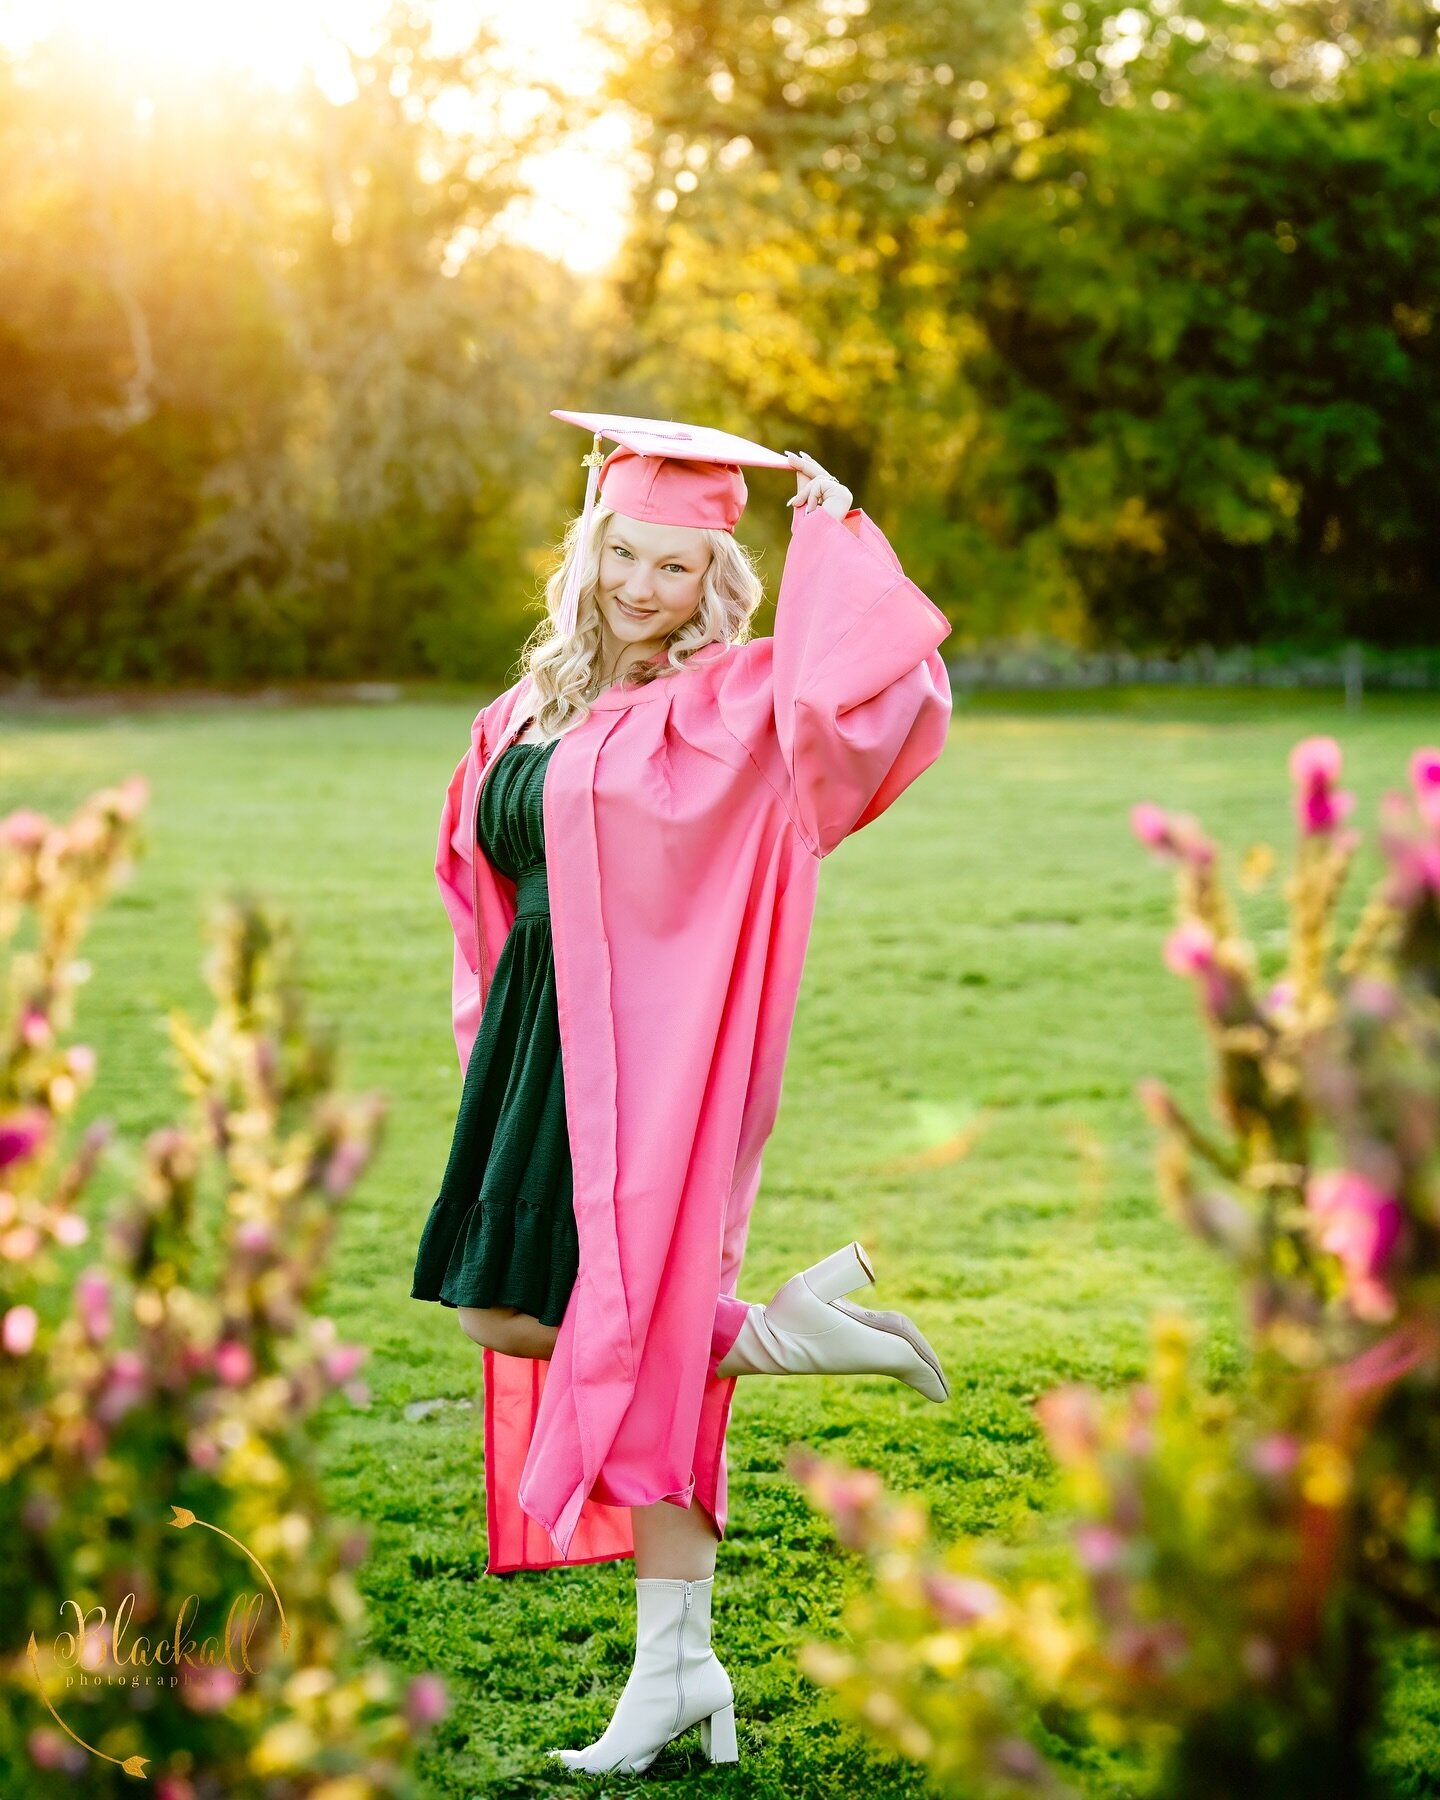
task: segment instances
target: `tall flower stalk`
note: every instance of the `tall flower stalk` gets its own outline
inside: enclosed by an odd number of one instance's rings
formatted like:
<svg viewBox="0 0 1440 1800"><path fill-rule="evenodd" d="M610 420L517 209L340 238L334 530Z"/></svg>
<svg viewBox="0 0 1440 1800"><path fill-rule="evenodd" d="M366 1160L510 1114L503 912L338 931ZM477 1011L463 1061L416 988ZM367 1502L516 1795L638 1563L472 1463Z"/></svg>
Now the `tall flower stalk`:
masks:
<svg viewBox="0 0 1440 1800"><path fill-rule="evenodd" d="M1176 871L1177 918L1163 948L1165 964L1192 984L1211 1053L1213 1125L1201 1124L1156 1080L1137 1090L1157 1129L1159 1190L1176 1218L1229 1259L1246 1301L1250 1352L1242 1378L1228 1392L1207 1391L1186 1321L1157 1319L1148 1380L1114 1397L1072 1385L1043 1396L1036 1414L1063 1477L1065 1537L1058 1543L936 1545L914 1504L889 1499L875 1476L796 1451L791 1471L869 1565L872 1582L847 1616L850 1645L807 1645L803 1665L890 1746L925 1763L945 1790L968 1796L1081 1793L1080 1769L1100 1755L1123 1768L1134 1792L1180 1800L1264 1792L1274 1800L1358 1800L1384 1792L1373 1757L1386 1648L1406 1633L1440 1631L1440 749L1412 756L1409 791L1385 796L1378 841L1386 869L1342 944L1336 916L1357 845L1338 743L1315 737L1297 745L1289 762L1299 843L1285 889L1289 920L1285 964L1265 977L1222 876L1218 850L1194 820L1145 803L1131 813L1136 837ZM1272 859L1262 850L1246 868L1253 888Z"/></svg>
<svg viewBox="0 0 1440 1800"><path fill-rule="evenodd" d="M0 934L12 947L0 1083L0 1505L9 1551L0 1580L7 1704L0 1733L0 1769L26 1794L131 1792L142 1773L161 1800L386 1800L412 1793L411 1747L447 1708L435 1677L400 1678L356 1653L364 1612L354 1576L366 1538L327 1514L314 1455L314 1415L334 1395L364 1407L363 1347L344 1341L318 1308L338 1218L378 1144L385 1109L377 1095L347 1096L337 1086L335 1044L308 1021L289 926L262 902L238 897L215 908L206 974L215 1007L203 1027L176 1013L170 1031L188 1104L180 1121L151 1133L134 1163L135 1175L94 1242L80 1203L108 1134L94 1127L67 1149L63 1129L95 1067L94 1053L68 1042L75 992L88 971L76 953L94 911L131 868L147 793L138 780L93 796L64 827L25 810L0 821ZM231 1628L237 1596L247 1604L243 1648ZM185 1638L190 1653L166 1661L156 1647Z"/></svg>

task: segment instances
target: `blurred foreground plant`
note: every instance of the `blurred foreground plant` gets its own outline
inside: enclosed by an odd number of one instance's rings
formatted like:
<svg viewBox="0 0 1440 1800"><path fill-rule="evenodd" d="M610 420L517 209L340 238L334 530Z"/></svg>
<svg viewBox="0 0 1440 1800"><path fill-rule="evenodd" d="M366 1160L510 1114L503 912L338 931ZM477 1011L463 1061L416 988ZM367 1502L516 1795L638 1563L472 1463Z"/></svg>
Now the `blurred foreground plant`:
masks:
<svg viewBox="0 0 1440 1800"><path fill-rule="evenodd" d="M108 1136L97 1126L66 1151L61 1131L96 1063L87 1046L65 1046L76 987L89 971L74 955L94 910L129 869L147 790L138 779L91 797L66 827L22 811L0 822L0 941L13 943L0 1075L0 1505L9 1553L0 1577L6 1703L0 1728L0 1767L25 1793L130 1791L142 1775L162 1800L363 1800L408 1794L411 1741L445 1712L444 1689L429 1675L401 1686L386 1667L357 1660L364 1610L353 1575L367 1542L327 1516L315 1471L313 1414L333 1390L364 1406L363 1348L340 1342L332 1320L313 1314L340 1209L376 1147L384 1110L378 1097L347 1098L336 1090L333 1045L307 1024L288 928L263 905L242 898L217 910L206 972L216 1010L203 1030L178 1014L170 1020L192 1116L150 1135L95 1257L77 1273L65 1253L90 1235L77 1206Z"/></svg>
<svg viewBox="0 0 1440 1800"><path fill-rule="evenodd" d="M1388 1791L1373 1766L1386 1651L1404 1634L1440 1632L1440 750L1422 749L1410 760L1411 793L1385 796L1379 842L1386 869L1337 955L1335 913L1356 846L1334 740L1307 739L1290 758L1300 845L1290 880L1287 965L1267 987L1220 876L1217 850L1193 820L1142 804L1131 815L1137 837L1178 869L1178 922L1164 949L1168 966L1193 980L1213 1054L1217 1135L1195 1122L1158 1081L1141 1082L1139 1095L1159 1129L1161 1191L1175 1215L1229 1258L1247 1303L1251 1356L1233 1392L1207 1391L1189 1325L1176 1317L1157 1320L1149 1380L1116 1397L1073 1384L1043 1396L1036 1412L1063 1477L1066 1529L1060 1542L934 1544L919 1508L886 1497L877 1476L792 1450L790 1470L870 1567L870 1587L846 1612L849 1645L807 1644L801 1664L890 1746L925 1763L944 1788L964 1796L1077 1795L1084 1765L1102 1756L1126 1761L1134 1791L1184 1800L1264 1793L1268 1800L1354 1800ZM1247 859L1246 886L1258 886L1272 860L1263 848Z"/></svg>

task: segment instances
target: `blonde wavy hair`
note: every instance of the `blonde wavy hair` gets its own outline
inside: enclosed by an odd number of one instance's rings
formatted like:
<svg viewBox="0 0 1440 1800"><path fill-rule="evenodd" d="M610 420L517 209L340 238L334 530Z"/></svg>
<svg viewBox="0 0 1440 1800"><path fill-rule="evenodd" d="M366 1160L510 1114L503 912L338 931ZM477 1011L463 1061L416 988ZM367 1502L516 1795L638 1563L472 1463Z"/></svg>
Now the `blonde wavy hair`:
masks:
<svg viewBox="0 0 1440 1800"><path fill-rule="evenodd" d="M546 739L585 718L602 685L599 663L603 624L596 597L603 537L616 509L597 505L593 511L588 541L580 545L581 514L572 519L557 550L560 562L544 583L545 614L522 651L520 674L533 679L537 705L532 717ZM736 644L749 640L751 621L763 597L763 585L751 552L728 532L705 528L702 533L712 552L695 613L665 639L666 661L639 666L624 682L634 687L676 675L699 649L712 642ZM583 556L575 632L562 637L556 623L568 573L575 557Z"/></svg>

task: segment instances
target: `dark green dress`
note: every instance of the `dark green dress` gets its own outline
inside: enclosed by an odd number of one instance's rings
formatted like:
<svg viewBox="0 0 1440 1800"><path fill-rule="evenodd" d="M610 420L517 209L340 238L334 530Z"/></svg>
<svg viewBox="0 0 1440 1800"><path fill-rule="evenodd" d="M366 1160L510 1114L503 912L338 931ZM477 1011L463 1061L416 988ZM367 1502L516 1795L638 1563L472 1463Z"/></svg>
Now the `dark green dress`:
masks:
<svg viewBox="0 0 1440 1800"><path fill-rule="evenodd" d="M556 741L514 744L503 752L481 787L476 850L517 884L517 914L498 956L464 1081L448 1165L421 1235L411 1295L453 1307L513 1306L548 1325L560 1324L579 1267L563 1081L543 827L542 794L546 769Z"/></svg>

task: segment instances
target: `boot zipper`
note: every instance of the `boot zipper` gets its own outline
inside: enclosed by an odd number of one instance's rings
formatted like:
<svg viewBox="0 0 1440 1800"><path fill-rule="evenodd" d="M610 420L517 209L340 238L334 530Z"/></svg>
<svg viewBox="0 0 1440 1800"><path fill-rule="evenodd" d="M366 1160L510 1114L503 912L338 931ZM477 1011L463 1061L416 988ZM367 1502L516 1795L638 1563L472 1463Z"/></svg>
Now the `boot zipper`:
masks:
<svg viewBox="0 0 1440 1800"><path fill-rule="evenodd" d="M685 1631L693 1593L693 1583L686 1581L684 1587L684 1597L677 1635L676 1677L677 1685L677 1707L672 1736L679 1731L684 1709L683 1674L683 1662Z"/></svg>

